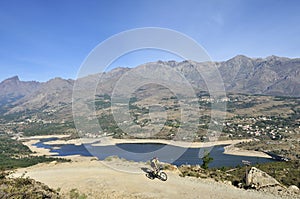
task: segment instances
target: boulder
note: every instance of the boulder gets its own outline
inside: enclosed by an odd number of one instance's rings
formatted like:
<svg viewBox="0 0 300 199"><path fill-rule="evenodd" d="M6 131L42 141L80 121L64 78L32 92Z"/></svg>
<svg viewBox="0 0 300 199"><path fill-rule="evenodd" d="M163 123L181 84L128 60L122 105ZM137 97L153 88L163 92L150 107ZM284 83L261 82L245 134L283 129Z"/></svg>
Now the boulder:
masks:
<svg viewBox="0 0 300 199"><path fill-rule="evenodd" d="M299 188L297 186L293 185L292 185L288 187L288 191L291 193L299 193Z"/></svg>
<svg viewBox="0 0 300 199"><path fill-rule="evenodd" d="M229 185L230 185L231 187L232 183L233 182L227 180L223 181L224 184Z"/></svg>
<svg viewBox="0 0 300 199"><path fill-rule="evenodd" d="M55 165L59 163L57 161L53 161L49 163L53 165Z"/></svg>
<svg viewBox="0 0 300 199"><path fill-rule="evenodd" d="M243 188L243 183L238 183L237 186L239 188Z"/></svg>
<svg viewBox="0 0 300 199"><path fill-rule="evenodd" d="M260 189L266 187L271 187L282 186L278 181L269 175L265 172L260 170L255 167L252 167L248 173L248 174L246 177L246 185L251 187L255 189Z"/></svg>

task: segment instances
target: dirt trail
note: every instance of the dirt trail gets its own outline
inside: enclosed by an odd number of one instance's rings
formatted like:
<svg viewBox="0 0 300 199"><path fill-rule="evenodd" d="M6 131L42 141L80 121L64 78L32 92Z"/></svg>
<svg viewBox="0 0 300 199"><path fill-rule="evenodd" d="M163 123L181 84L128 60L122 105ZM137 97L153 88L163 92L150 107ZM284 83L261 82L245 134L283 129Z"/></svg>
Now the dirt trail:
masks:
<svg viewBox="0 0 300 199"><path fill-rule="evenodd" d="M150 168L144 163L129 162L121 160L105 161L102 162L88 158L74 157L72 163L57 163L41 164L30 167L17 170L14 176L19 176L26 172L26 176L30 177L46 184L55 189L61 189L61 193L65 196L69 195L70 190L76 188L79 192L84 193L90 198L170 198L175 199L190 198L213 199L211 198L224 199L238 199L243 198L252 199L266 199L279 198L271 195L254 191L246 191L227 185L210 180L187 177L183 178L174 172L167 172L169 179L165 182L161 181L157 179L151 180L146 177L143 168ZM120 170L114 169L106 165L112 165ZM124 170L131 172L119 171Z"/></svg>

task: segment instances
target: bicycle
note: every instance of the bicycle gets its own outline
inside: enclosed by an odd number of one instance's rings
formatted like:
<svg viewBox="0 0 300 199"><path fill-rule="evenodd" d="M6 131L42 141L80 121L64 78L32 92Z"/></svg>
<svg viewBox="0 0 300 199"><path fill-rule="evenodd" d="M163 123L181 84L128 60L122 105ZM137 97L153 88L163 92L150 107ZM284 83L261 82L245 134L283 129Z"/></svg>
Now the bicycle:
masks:
<svg viewBox="0 0 300 199"><path fill-rule="evenodd" d="M157 178L163 181L166 181L168 177L166 173L162 171L163 169L164 168L160 167L157 172L155 172L152 170L151 170L146 173L146 175L148 178L153 180L153 179Z"/></svg>

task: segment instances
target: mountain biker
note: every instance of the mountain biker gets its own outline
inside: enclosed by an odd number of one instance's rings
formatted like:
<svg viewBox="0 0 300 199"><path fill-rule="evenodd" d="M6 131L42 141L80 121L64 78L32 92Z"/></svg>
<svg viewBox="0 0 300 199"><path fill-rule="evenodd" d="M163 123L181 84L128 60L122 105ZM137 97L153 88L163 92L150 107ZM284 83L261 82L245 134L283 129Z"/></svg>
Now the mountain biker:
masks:
<svg viewBox="0 0 300 199"><path fill-rule="evenodd" d="M158 158L157 157L153 157L150 162L151 162L151 166L154 172L154 174L157 174L159 170L158 166L159 162Z"/></svg>

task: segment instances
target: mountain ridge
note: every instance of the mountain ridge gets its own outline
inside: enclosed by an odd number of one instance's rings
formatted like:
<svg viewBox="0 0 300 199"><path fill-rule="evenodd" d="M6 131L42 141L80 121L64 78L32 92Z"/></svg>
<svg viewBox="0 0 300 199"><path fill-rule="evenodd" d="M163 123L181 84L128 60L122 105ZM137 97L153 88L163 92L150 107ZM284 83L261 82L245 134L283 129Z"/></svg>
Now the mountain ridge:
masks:
<svg viewBox="0 0 300 199"><path fill-rule="evenodd" d="M198 71L204 68L209 70L210 64L214 64L218 69L220 74L223 79L224 85L226 92L234 92L252 94L273 95L295 97L300 97L300 58L290 58L274 56L274 55L264 58L250 58L243 55L238 55L226 61L209 63L207 62L199 63L194 61L188 60L180 62L172 61L161 61L146 63L138 66L135 68L164 66L172 68L183 75L195 89L199 91L208 89L205 82ZM9 103L9 108L7 108L7 113L21 112L27 109L41 109L47 107L51 109L60 109L59 107L72 104L72 97L73 87L76 80L59 78L53 78L46 82L26 81L20 81L18 75L5 80L0 83L0 107L6 107ZM110 71L98 74L83 77L77 80L80 84L83 93L90 88L90 85L98 83L100 76L101 80L97 87L97 94L111 94L117 81L126 73L133 69L120 67ZM215 73L210 76L214 78Z"/></svg>

